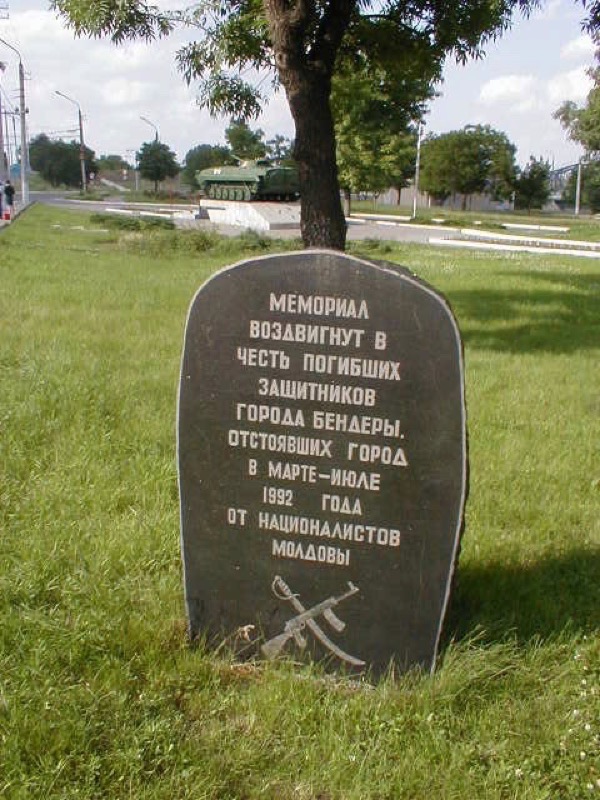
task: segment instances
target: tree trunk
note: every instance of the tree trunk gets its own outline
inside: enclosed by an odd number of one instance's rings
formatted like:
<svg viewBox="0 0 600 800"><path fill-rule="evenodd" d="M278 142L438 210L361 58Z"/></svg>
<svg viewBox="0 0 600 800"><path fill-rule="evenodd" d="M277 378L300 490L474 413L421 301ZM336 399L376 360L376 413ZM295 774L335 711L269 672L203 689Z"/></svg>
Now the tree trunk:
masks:
<svg viewBox="0 0 600 800"><path fill-rule="evenodd" d="M351 216L351 190L348 188L344 188L343 195L343 208L345 217L348 218Z"/></svg>
<svg viewBox="0 0 600 800"><path fill-rule="evenodd" d="M329 103L329 81L324 82L322 78L304 80L296 75L295 87L286 89L288 100L296 128L294 155L299 171L301 202L301 234L305 247L320 247L344 251L346 236L346 223L341 201L336 159L334 126Z"/></svg>
<svg viewBox="0 0 600 800"><path fill-rule="evenodd" d="M272 41L276 66L281 83L284 87L296 129L294 155L298 165L301 200L301 234L305 246L345 250L346 224L341 202L337 170L334 125L330 105L331 81L336 55L348 25L357 0L332 0L325 8L315 29L316 4L310 0L263 0Z"/></svg>

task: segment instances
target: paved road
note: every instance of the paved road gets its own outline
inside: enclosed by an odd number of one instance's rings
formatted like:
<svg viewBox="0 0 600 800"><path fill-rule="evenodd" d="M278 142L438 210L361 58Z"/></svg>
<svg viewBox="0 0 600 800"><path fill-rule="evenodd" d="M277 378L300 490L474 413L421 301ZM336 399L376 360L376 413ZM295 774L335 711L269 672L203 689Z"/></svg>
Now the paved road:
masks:
<svg viewBox="0 0 600 800"><path fill-rule="evenodd" d="M429 243L430 239L441 240L455 240L445 245L489 250L534 253L538 255L568 255L591 258L600 258L598 243L549 240L545 236L513 235L495 235L481 231L461 231L455 228L431 225L414 225L404 222L398 222L385 215L375 219L353 217L348 224L348 240L364 240L369 239L387 241ZM122 198L115 198L109 201L81 201L77 195L69 196L63 193L43 192L32 192L32 200L45 203L89 211L105 211L108 207L127 206L127 202ZM281 204L247 204L261 210L261 216L283 221L297 217L298 212ZM191 214L188 220L176 220L177 225L212 228L216 227L224 235L236 236L242 232L243 227L216 223L209 220L195 220ZM288 228L275 228L266 234L276 238L300 238L299 225ZM214 212L218 213L218 206L211 201ZM197 209L192 206L186 206L191 212ZM0 227L6 224L0 221Z"/></svg>
<svg viewBox="0 0 600 800"><path fill-rule="evenodd" d="M374 239L388 241L411 242L427 243L430 237L435 236L439 238L455 238L460 234L456 229L444 228L440 226L420 225L405 223L390 223L386 221L369 221L361 222L351 220L348 230L347 239L354 240Z"/></svg>
<svg viewBox="0 0 600 800"><path fill-rule="evenodd" d="M89 212L100 212L105 211L108 206L114 207L119 202L91 201L82 201L79 197L79 192L75 193L71 196L63 192L45 191L42 192L34 191L29 193L31 201L34 202Z"/></svg>
<svg viewBox="0 0 600 800"><path fill-rule="evenodd" d="M384 219L378 220L361 220L355 218L350 220L348 228L348 240L359 240L370 239L388 241L427 243L430 236L445 238L456 237L458 233L455 229L445 229L440 226L432 226L412 225L404 223L394 223ZM107 201L81 201L78 195L70 196L64 192L31 192L31 199L36 202L78 210L100 212L105 211L110 207L127 206L126 198L119 198ZM298 227L271 230L268 235L278 238L298 238L300 235ZM218 227L221 232L227 235L239 235L242 228L224 225ZM207 227L212 225L208 222L203 222Z"/></svg>

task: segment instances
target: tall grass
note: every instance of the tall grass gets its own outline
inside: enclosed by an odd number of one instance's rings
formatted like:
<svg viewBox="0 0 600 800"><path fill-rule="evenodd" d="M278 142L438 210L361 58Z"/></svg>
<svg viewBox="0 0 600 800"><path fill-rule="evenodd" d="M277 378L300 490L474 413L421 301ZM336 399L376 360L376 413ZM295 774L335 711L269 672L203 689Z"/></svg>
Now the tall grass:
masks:
<svg viewBox="0 0 600 800"><path fill-rule="evenodd" d="M231 240L166 231L105 231L88 216L35 207L0 235L0 796L8 798L156 798L306 800L539 798L547 800L600 797L600 609L599 324L600 271L595 262L557 257L456 254L421 246L385 247L385 258L405 265L446 293L456 311L465 341L470 439L471 488L458 582L443 658L435 675L390 676L375 686L327 678L315 668L290 664L239 664L186 642L180 559L174 439L176 389L186 310L195 290L216 268L273 245L257 236Z"/></svg>

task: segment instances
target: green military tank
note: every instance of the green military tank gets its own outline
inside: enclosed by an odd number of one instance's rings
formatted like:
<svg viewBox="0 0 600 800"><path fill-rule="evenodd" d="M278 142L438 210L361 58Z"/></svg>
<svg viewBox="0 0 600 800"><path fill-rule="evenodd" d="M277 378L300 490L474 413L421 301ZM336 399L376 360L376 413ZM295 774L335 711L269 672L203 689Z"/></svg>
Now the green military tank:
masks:
<svg viewBox="0 0 600 800"><path fill-rule="evenodd" d="M196 179L205 196L212 199L241 201L260 200L291 201L299 198L299 184L297 168L293 167L275 165L267 159L247 160L240 160L237 165L213 167L196 172Z"/></svg>

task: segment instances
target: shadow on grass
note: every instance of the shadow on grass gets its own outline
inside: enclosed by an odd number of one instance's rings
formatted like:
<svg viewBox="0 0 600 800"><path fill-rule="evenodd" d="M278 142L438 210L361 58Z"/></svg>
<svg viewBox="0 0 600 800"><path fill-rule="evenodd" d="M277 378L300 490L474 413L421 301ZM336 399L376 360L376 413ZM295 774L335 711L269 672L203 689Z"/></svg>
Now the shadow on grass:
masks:
<svg viewBox="0 0 600 800"><path fill-rule="evenodd" d="M568 628L586 634L600 629L600 550L587 550L581 549L525 565L487 565L469 564L458 568L458 581L453 597L446 632L446 638L461 639L472 634L475 629L484 629L487 638L495 639L514 634L522 641L540 637L549 637Z"/></svg>
<svg viewBox="0 0 600 800"><path fill-rule="evenodd" d="M539 352L568 353L598 347L600 343L600 273L574 274L570 273L529 271L518 274L519 279L530 283L521 289L502 290L491 285L487 289L453 291L450 295L450 301L459 320L464 341L467 347L522 354ZM512 272L509 277L514 285L516 275Z"/></svg>

